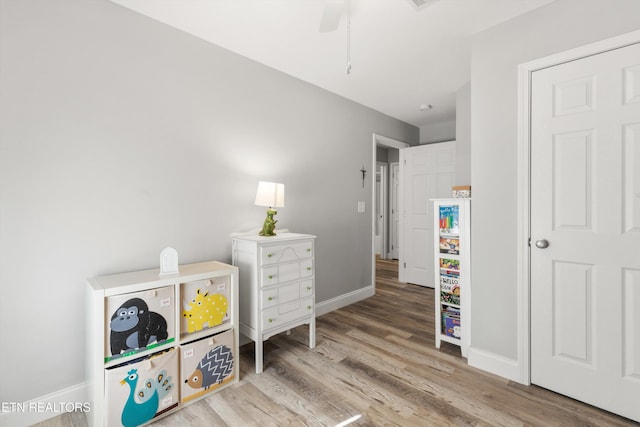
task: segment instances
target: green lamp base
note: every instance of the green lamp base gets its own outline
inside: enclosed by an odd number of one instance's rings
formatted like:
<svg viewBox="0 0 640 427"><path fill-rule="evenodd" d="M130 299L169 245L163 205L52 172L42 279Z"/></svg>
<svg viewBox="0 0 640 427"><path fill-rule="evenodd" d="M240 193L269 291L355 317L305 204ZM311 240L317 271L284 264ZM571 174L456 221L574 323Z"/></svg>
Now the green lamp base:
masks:
<svg viewBox="0 0 640 427"><path fill-rule="evenodd" d="M278 220L274 220L274 215L276 215L277 211L270 208L267 211L267 216L264 222L262 229L259 234L261 236L276 236L276 233L274 232L277 221Z"/></svg>

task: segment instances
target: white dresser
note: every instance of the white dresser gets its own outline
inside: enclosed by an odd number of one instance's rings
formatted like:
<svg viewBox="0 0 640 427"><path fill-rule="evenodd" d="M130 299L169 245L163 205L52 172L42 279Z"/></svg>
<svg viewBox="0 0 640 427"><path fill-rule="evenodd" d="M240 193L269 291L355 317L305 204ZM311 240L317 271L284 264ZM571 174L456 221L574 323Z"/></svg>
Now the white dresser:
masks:
<svg viewBox="0 0 640 427"><path fill-rule="evenodd" d="M255 342L256 373L261 373L263 369L263 341L274 335L303 324L309 324L309 348L315 348L315 299L314 246L315 236L306 234L280 233L276 236L266 237L257 235L234 237L232 241L233 264L239 268L240 332Z"/></svg>

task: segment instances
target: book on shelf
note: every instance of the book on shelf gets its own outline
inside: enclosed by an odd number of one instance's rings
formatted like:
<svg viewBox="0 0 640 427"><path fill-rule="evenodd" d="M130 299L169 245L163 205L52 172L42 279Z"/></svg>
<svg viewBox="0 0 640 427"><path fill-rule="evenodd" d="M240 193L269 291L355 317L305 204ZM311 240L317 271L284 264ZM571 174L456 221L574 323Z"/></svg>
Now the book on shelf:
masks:
<svg viewBox="0 0 640 427"><path fill-rule="evenodd" d="M441 254L450 254L459 255L460 251L460 238L444 237L439 237L439 250Z"/></svg>
<svg viewBox="0 0 640 427"><path fill-rule="evenodd" d="M441 328L444 335L456 338L461 338L460 310L453 307L447 306L443 307L442 314L442 319Z"/></svg>
<svg viewBox="0 0 640 427"><path fill-rule="evenodd" d="M441 234L459 234L459 205L444 205L439 207L439 226Z"/></svg>
<svg viewBox="0 0 640 427"><path fill-rule="evenodd" d="M440 274L440 296L441 302L459 305L460 303L460 288L459 283L460 277L458 275Z"/></svg>
<svg viewBox="0 0 640 427"><path fill-rule="evenodd" d="M461 270L460 269L460 261L458 260L446 258L440 258L440 268L443 269L457 271Z"/></svg>
<svg viewBox="0 0 640 427"><path fill-rule="evenodd" d="M440 270L440 274L442 274L452 276L460 276L460 272L459 270L441 269Z"/></svg>

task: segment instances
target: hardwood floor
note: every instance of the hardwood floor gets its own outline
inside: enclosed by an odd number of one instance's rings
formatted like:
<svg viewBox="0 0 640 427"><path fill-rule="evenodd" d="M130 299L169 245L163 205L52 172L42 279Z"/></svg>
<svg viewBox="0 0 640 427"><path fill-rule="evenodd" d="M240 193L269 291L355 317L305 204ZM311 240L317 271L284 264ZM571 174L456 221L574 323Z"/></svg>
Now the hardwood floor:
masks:
<svg viewBox="0 0 640 427"><path fill-rule="evenodd" d="M633 422L535 386L523 386L468 366L458 347L444 343L439 351L434 344L434 290L397 282L397 262L381 260L377 264L377 291L374 297L317 318L317 347L311 351L307 346L307 326L294 329L290 335L281 334L265 342L265 366L262 375L254 374L253 343L242 347L240 357L241 379L239 384L215 394L153 424L160 426L333 426L357 416L350 426L632 426ZM83 426L87 423L80 414L66 414L38 425L43 426Z"/></svg>

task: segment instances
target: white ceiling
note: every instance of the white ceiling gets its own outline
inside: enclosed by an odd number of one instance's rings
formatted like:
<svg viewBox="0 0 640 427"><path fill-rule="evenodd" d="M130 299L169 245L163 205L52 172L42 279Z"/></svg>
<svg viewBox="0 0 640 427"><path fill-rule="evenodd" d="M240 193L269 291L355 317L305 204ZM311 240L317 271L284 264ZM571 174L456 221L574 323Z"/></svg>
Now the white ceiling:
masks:
<svg viewBox="0 0 640 427"><path fill-rule="evenodd" d="M345 7L337 30L325 34L318 31L325 3L332 0L111 0L117 3L203 39L391 116L417 126L455 119L455 92L470 79L471 35L548 3L554 0L439 0L417 11L411 0L350 0L351 32L351 73L347 76L347 16ZM434 109L424 112L419 110L420 104L432 104Z"/></svg>

